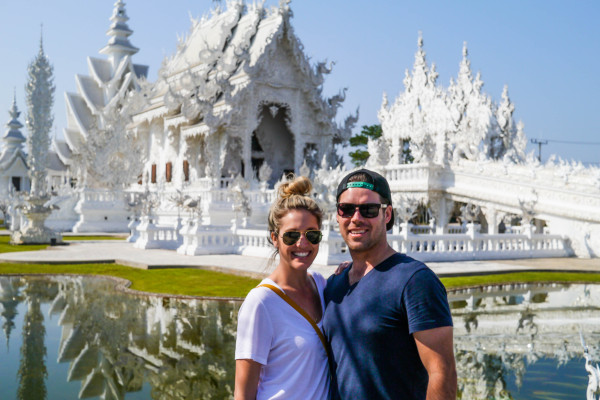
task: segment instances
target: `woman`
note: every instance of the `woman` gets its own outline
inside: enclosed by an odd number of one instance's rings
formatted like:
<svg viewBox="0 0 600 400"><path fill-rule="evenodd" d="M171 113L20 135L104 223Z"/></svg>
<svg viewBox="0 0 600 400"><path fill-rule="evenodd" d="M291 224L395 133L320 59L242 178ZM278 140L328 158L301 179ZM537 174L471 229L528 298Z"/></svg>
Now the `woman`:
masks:
<svg viewBox="0 0 600 400"><path fill-rule="evenodd" d="M236 350L235 399L327 399L329 388L328 358L322 333L321 321L324 311L323 291L326 281L320 274L308 270L317 255L321 234L322 211L309 195L312 187L309 178L299 177L280 185L278 192L278 197L269 212L268 222L271 241L280 257L279 264L268 278L264 279L258 287L250 291L239 311Z"/></svg>

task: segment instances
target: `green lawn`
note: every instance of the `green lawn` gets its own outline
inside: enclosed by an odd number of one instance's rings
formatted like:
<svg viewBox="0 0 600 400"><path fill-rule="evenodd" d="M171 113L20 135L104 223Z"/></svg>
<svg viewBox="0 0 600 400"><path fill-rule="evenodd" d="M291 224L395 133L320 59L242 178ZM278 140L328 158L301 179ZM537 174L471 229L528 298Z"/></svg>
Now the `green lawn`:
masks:
<svg viewBox="0 0 600 400"><path fill-rule="evenodd" d="M600 273L574 273L552 272L519 272L515 273L467 276L446 278L440 278L447 289L452 289L465 287L511 283L544 282L579 282L600 283Z"/></svg>
<svg viewBox="0 0 600 400"><path fill-rule="evenodd" d="M0 235L0 253L14 252L23 251L31 251L44 249L48 247L48 244L36 245L12 245L8 242L10 242L10 235Z"/></svg>
<svg viewBox="0 0 600 400"><path fill-rule="evenodd" d="M123 278L132 282L131 289L158 293L200 296L235 297L245 297L248 292L259 283L259 280L240 276L205 270L176 268L172 269L165 269L145 270L113 264L73 264L65 265L0 263L0 274L71 274L94 275L105 275Z"/></svg>
<svg viewBox="0 0 600 400"><path fill-rule="evenodd" d="M124 240L128 237L126 236L116 236L96 235L98 236L90 235L70 235L68 236L63 236L63 241L73 241L96 240Z"/></svg>
<svg viewBox="0 0 600 400"><path fill-rule="evenodd" d="M32 245L10 245L10 235L0 235L0 253L14 252L23 251L33 251L38 250L45 249L49 246L48 244ZM91 235L79 235L75 236L64 236L62 240L66 242L71 241L96 240L124 240L127 236L115 236L99 235L95 236Z"/></svg>
<svg viewBox="0 0 600 400"><path fill-rule="evenodd" d="M258 284L260 280L207 270L181 268L146 270L134 268L113 264L65 264L61 265L41 264L22 264L0 263L0 274L62 274L105 275L123 278L132 282L131 289L158 293L200 296L233 297L245 297L249 290ZM445 278L441 279L448 290L464 287L510 283L539 282L581 282L600 283L600 274L590 273L532 272L513 273Z"/></svg>

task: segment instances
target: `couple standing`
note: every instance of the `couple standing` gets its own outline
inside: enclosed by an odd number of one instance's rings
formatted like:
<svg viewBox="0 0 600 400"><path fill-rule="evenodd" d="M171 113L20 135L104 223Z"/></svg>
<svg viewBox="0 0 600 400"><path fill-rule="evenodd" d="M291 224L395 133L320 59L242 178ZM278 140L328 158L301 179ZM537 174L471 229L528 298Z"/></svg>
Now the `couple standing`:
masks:
<svg viewBox="0 0 600 400"><path fill-rule="evenodd" d="M422 263L393 250L387 243L386 233L393 225L394 219L389 185L385 178L374 172L364 169L347 174L337 188L337 218L340 232L352 256L352 263L340 273L326 280L319 274L308 270L317 254L321 235L322 211L309 195L312 187L308 178L300 177L280 185L278 198L270 209L268 222L271 240L280 257L280 262L271 275L249 293L239 312L236 351L235 399L454 399L456 395L456 375L453 347L452 323L445 288L434 273Z"/></svg>

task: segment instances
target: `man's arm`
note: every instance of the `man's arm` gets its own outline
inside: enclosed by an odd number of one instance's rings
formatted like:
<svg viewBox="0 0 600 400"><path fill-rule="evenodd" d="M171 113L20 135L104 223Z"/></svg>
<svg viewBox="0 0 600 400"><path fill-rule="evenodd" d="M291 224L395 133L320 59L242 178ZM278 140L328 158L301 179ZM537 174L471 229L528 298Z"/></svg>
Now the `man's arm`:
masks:
<svg viewBox="0 0 600 400"><path fill-rule="evenodd" d="M421 360L429 375L429 380L427 392L427 400L452 400L456 399L457 385L457 378L454 354L453 351L453 328L450 326L446 327L442 327L416 332L413 334Z"/></svg>

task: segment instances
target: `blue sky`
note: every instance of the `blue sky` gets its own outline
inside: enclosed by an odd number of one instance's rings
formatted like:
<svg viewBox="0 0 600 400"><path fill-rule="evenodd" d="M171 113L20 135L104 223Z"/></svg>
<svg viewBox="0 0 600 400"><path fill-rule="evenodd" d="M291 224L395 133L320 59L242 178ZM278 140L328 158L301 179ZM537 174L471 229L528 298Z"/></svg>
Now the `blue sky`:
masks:
<svg viewBox="0 0 600 400"><path fill-rule="evenodd" d="M540 138L551 141L542 150L543 159L553 152L568 159L600 163L600 144L600 127L600 23L600 2L589 0L571 2L547 0L467 1L420 1L374 0L369 2L353 0L294 0L291 4L294 15L292 25L313 62L326 59L337 62L324 87L325 94L330 96L347 86L347 99L339 114L340 120L360 106L360 118L356 130L362 125L376 123L383 92L393 99L403 90L402 81L405 69L412 68L419 30L423 33L428 62L435 62L439 74L438 83L447 88L450 78L457 75L463 43L467 41L473 72L481 71L485 93L498 102L504 84L508 84L510 96L516 107L515 116L524 122L528 138ZM87 74L86 57L97 55L108 39L105 33L109 26L114 0L21 0L0 2L0 54L4 55L0 67L0 112L9 110L15 88L18 106L25 115L25 86L27 64L36 56L39 45L40 26L43 22L44 48L54 68L56 90L54 110L56 131L59 136L66 123L64 97L65 91L76 91L74 74ZM141 51L134 56L134 63L150 65L149 80L154 80L163 57L174 53L178 36L187 33L190 27L189 16L199 17L213 6L213 0L128 0L129 27L135 32L129 40ZM589 144L560 143L552 141L584 142ZM273 0L268 0L267 5L278 4Z"/></svg>

